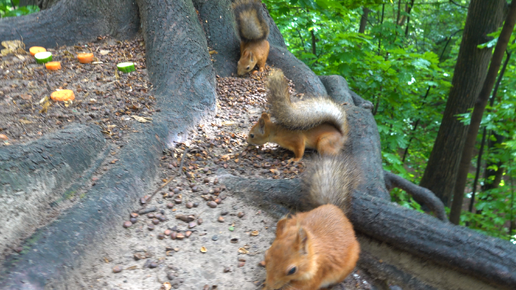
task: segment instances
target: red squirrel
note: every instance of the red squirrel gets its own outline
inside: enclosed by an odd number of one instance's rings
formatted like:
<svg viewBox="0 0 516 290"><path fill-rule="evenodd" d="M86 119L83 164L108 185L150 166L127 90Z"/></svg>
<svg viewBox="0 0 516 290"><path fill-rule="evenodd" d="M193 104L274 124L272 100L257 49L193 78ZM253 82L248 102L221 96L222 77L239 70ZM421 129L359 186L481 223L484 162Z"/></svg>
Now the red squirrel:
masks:
<svg viewBox="0 0 516 290"><path fill-rule="evenodd" d="M239 35L241 40L240 47L240 59L237 65L237 74L240 76L254 69L257 64L260 72L263 72L265 67L266 61L268 57L270 46L268 41L266 40L269 33L269 28L267 23L260 12L261 6L260 0L238 0L233 3L233 7L238 28Z"/></svg>
<svg viewBox="0 0 516 290"><path fill-rule="evenodd" d="M358 182L355 164L342 155L335 156L318 156L307 169L303 178L303 182L307 188L309 199L307 203L318 207L307 212L298 213L289 218L283 218L277 223L276 238L265 254L266 280L266 285L264 289L270 290L274 289L313 290L324 288L341 282L353 271L359 257L360 247L351 223L346 216L349 212L351 193Z"/></svg>
<svg viewBox="0 0 516 290"><path fill-rule="evenodd" d="M258 121L251 129L247 138L248 143L254 145L261 145L268 142L277 143L282 147L294 152L294 161L300 161L304 154L305 148L316 149L321 155L334 155L339 153L346 143L348 130L346 114L339 104L328 98L311 98L291 104L287 83L281 70L273 70L268 77L268 89L267 100L270 106L271 114L263 113ZM275 123L271 119L271 115L275 118Z"/></svg>

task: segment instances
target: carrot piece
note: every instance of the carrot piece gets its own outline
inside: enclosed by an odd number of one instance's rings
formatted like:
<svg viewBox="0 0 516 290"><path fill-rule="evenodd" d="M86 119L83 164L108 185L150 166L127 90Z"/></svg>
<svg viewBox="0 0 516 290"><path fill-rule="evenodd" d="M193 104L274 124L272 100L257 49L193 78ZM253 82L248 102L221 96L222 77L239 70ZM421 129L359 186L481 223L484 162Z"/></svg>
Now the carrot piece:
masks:
<svg viewBox="0 0 516 290"><path fill-rule="evenodd" d="M57 70L61 69L61 63L57 61L51 61L53 62L49 62L45 64L45 67L49 70Z"/></svg>
<svg viewBox="0 0 516 290"><path fill-rule="evenodd" d="M94 57L93 53L78 53L77 57L79 61L79 62L84 64L92 62Z"/></svg>
<svg viewBox="0 0 516 290"><path fill-rule="evenodd" d="M51 95L51 99L55 101L70 101L75 99L75 96L73 91L71 90L57 90L59 91L54 91Z"/></svg>
<svg viewBox="0 0 516 290"><path fill-rule="evenodd" d="M34 47L30 47L29 50L30 54L33 56L37 53L41 52L45 52L47 51L44 47L36 46L32 46Z"/></svg>

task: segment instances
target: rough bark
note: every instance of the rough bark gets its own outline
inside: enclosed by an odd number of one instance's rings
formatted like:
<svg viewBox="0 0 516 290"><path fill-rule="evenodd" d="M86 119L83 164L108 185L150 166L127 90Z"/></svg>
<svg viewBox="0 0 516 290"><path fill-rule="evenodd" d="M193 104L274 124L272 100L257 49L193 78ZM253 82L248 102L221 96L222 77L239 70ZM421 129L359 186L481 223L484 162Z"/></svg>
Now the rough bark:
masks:
<svg viewBox="0 0 516 290"><path fill-rule="evenodd" d="M58 220L39 230L31 238L31 242L24 245L24 251L19 255L12 256L4 262L0 278L1 289L44 289L51 281L63 279L80 261L79 257L93 248L96 243L106 238L118 227L131 209L132 204L156 177L159 158L167 144L175 140L203 115L215 109L215 75L207 49L207 45L193 5L190 1L173 1L173 5L160 1L142 1L138 2L142 16L147 53L147 65L155 90L155 96L162 111L154 115L152 125L137 124L135 129L143 133L134 136L130 143L122 148L118 163L97 181L97 185L88 191L81 203L65 213ZM180 56L169 53L171 51L186 52ZM58 15L48 14L53 19L57 19Z"/></svg>
<svg viewBox="0 0 516 290"><path fill-rule="evenodd" d="M441 222L431 216L403 208L383 199L370 195L371 192L357 191L353 195L351 213L349 217L358 233L383 242L397 249L438 265L449 267L470 276L480 279L486 283L500 289L511 289L516 283L516 248L511 243L494 238L488 237L463 227ZM248 179L226 175L221 175L219 179L234 193L261 206L279 217L288 212L288 208L307 210L310 206L303 203L305 193L301 187L299 180L264 180ZM410 282L411 278L407 277L406 283Z"/></svg>
<svg viewBox="0 0 516 290"><path fill-rule="evenodd" d="M443 204L432 192L425 188L416 185L394 174L384 170L385 176L385 180L386 186L389 191L395 188L399 188L409 193L413 197L415 201L422 205L426 206L430 211L434 213L436 217L442 221L447 221L447 219Z"/></svg>
<svg viewBox="0 0 516 290"><path fill-rule="evenodd" d="M22 146L3 147L0 152L0 211L7 212L16 207L16 214L8 214L0 216L0 253L4 252L9 245L20 237L26 238L26 233L39 226L41 217L37 212L43 212L51 204L56 205L74 191L76 187L87 181L92 172L85 174L88 169L95 169L100 165L96 158L102 156L105 151L106 143L103 135L97 126L71 125L60 131L44 137L36 142L32 142Z"/></svg>
<svg viewBox="0 0 516 290"><path fill-rule="evenodd" d="M368 15L371 10L366 7L364 7L362 8L363 12L360 20L359 33L363 33L365 32L366 24L367 26Z"/></svg>
<svg viewBox="0 0 516 290"><path fill-rule="evenodd" d="M34 46L54 47L64 45L71 45L82 42L95 40L99 36L108 34L121 39L125 39L135 36L140 26L138 15L138 8L135 1L113 0L85 0L81 1L69 0L62 0L49 9L25 16L0 19L0 40L7 40L22 39L27 47Z"/></svg>
<svg viewBox="0 0 516 290"><path fill-rule="evenodd" d="M457 118L457 114L465 114L473 105L482 87L491 55L491 49L480 49L476 46L489 40L487 35L499 27L503 19L505 1L501 0L492 1L472 0L469 6L465 27L453 79L452 86L438 134L420 185L429 189L441 199L445 205L450 206L457 175L457 171L464 146L467 129Z"/></svg>
<svg viewBox="0 0 516 290"><path fill-rule="evenodd" d="M465 144L460 162L454 193L453 201L450 214L450 221L455 224L459 224L462 205L467 178L475 145L483 114L488 101L496 81L497 76L516 21L516 3L513 3L511 6L503 27L493 54L487 76L484 82L475 104L467 134Z"/></svg>

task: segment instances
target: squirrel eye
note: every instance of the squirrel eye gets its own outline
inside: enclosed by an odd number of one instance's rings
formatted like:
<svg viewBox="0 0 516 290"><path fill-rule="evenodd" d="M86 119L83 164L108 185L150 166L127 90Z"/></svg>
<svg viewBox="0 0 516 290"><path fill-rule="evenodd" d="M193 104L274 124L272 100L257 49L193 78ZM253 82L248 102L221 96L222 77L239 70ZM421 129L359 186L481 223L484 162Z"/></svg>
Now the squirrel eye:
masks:
<svg viewBox="0 0 516 290"><path fill-rule="evenodd" d="M287 275L292 275L296 272L297 268L296 267L292 267L288 272Z"/></svg>
<svg viewBox="0 0 516 290"><path fill-rule="evenodd" d="M250 137L253 138L254 138L254 134L250 134Z"/></svg>

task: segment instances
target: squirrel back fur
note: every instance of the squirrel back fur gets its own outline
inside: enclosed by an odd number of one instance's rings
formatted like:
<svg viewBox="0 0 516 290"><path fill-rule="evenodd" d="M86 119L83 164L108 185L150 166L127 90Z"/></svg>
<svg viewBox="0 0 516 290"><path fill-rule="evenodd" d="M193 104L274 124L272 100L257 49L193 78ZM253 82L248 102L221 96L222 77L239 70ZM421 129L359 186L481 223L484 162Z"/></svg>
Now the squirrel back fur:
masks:
<svg viewBox="0 0 516 290"><path fill-rule="evenodd" d="M242 42L248 42L265 40L268 36L269 32L269 28L267 23L260 12L261 8L261 4L260 0L237 0L233 3L233 7L240 37Z"/></svg>
<svg viewBox="0 0 516 290"><path fill-rule="evenodd" d="M309 200L308 204L314 207L326 204L333 204L340 208L346 214L350 212L351 195L352 191L356 188L360 181L360 177L358 173L356 164L348 154L330 155L323 156L318 154L311 158L309 165L305 171L302 179L303 187L308 193Z"/></svg>
<svg viewBox="0 0 516 290"><path fill-rule="evenodd" d="M267 95L267 100L271 107L271 115L276 119L276 123L291 131L304 130L308 130L324 123L328 123L336 127L343 136L347 136L348 131L346 114L339 104L326 97L316 97L292 103L290 97L288 90L288 85L281 70L273 70L268 77L268 84L269 92Z"/></svg>

